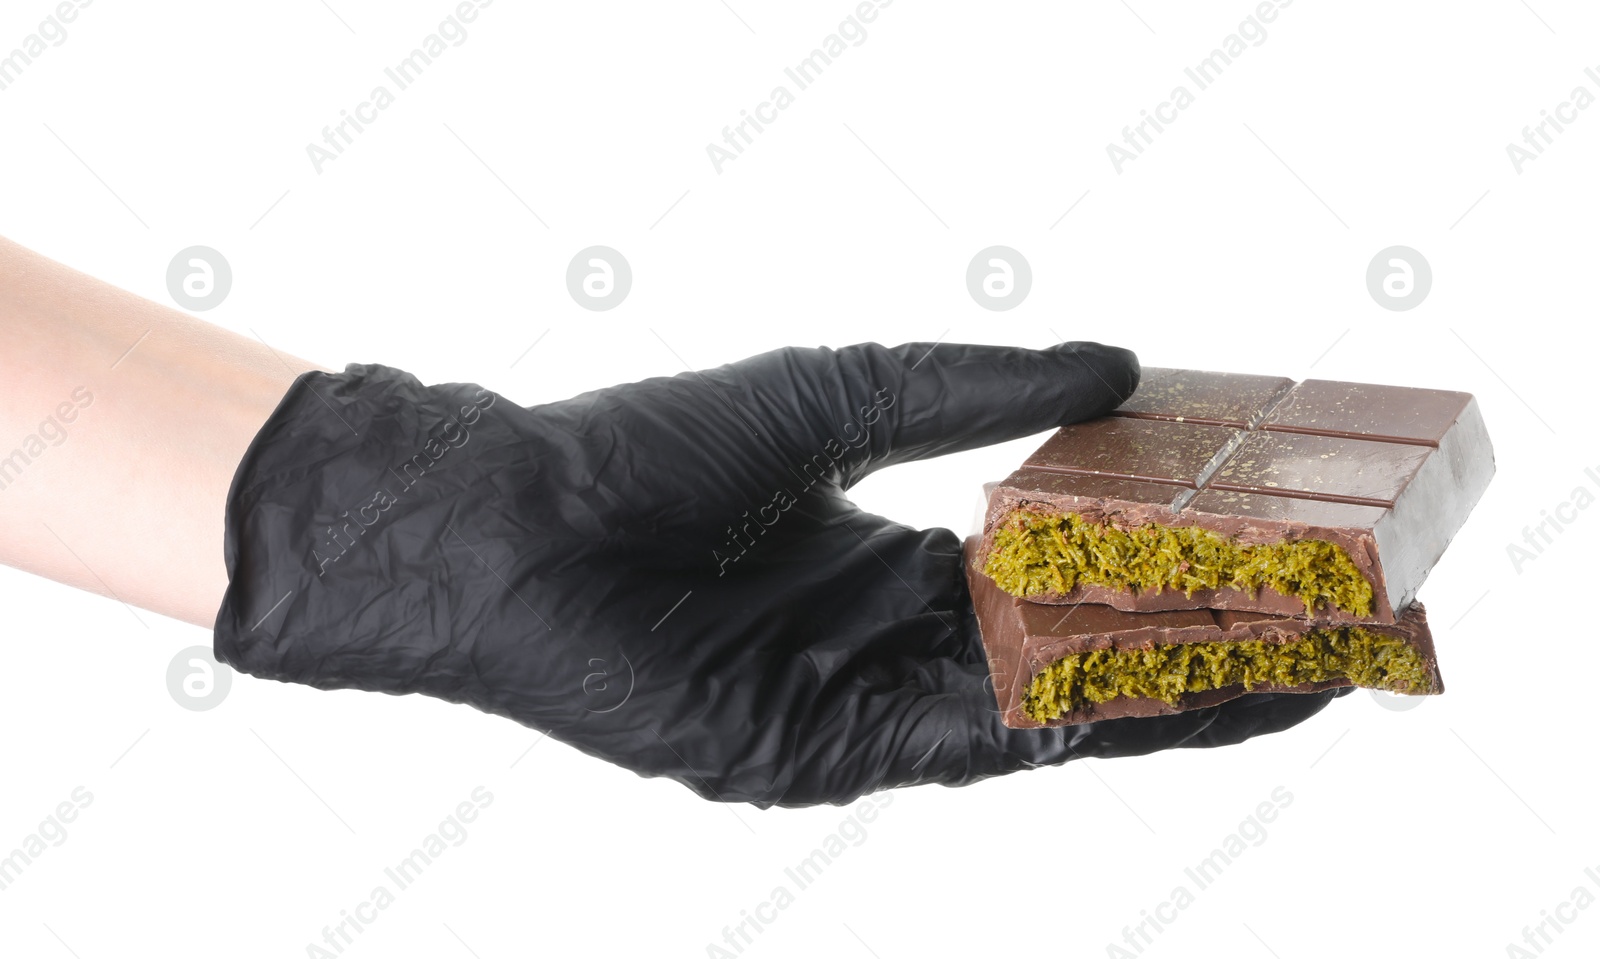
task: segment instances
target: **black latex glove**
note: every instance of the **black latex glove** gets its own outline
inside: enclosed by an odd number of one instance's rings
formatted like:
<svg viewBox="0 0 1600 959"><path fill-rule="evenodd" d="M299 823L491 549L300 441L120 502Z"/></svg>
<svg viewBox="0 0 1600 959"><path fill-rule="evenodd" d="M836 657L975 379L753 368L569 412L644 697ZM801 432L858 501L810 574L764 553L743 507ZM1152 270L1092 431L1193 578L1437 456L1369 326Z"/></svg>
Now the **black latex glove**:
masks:
<svg viewBox="0 0 1600 959"><path fill-rule="evenodd" d="M778 350L712 370L644 380L529 409L471 383L424 386L407 372L372 363L300 376L249 447L227 496L225 552L230 584L215 626L215 657L246 674L321 687L423 693L507 717L646 776L669 776L708 799L788 806L847 802L878 789L928 782L954 785L1075 758L1138 755L1169 747L1227 745L1290 726L1320 710L1335 693L1250 696L1186 714L1039 730L1009 730L1000 722L961 565L961 541L949 529L916 530L855 508L843 491L879 467L1021 437L1110 411L1137 387L1138 362L1127 350L1072 342L1045 351L947 344Z"/></svg>

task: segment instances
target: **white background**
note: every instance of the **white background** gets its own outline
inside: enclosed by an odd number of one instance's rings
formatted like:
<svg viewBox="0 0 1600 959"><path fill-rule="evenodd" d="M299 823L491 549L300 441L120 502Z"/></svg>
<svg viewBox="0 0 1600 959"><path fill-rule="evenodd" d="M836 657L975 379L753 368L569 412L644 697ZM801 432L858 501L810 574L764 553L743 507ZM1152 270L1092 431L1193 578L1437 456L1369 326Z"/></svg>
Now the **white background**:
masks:
<svg viewBox="0 0 1600 959"><path fill-rule="evenodd" d="M1594 546L1600 508L1591 508L1518 574L1506 547L1600 472L1593 413L1598 107L1586 110L1519 174L1505 149L1600 67L1600 13L1572 0L1493 0L1463 4L1295 3L1120 176L1105 152L1254 9L1252 2L895 3L720 176L705 152L854 9L853 3L495 4L320 175L305 152L454 8L448 2L98 3L0 94L0 231L26 246L163 303L168 260L189 245L215 246L233 264L233 293L205 318L325 365L382 361L430 381L476 381L530 405L617 382L719 364L777 346L944 340L1034 345L1082 337L1133 347L1146 364L1443 387L1477 394L1497 449L1498 476L1424 590L1449 692L1402 712L1357 691L1295 729L1232 748L1046 768L961 789L902 789L850 848L743 950L746 956L1100 955L1159 904L1280 785L1293 799L1252 845L1142 950L1150 956L1500 955L1582 886L1600 895L1592 769ZM21 841L80 785L94 800L0 896L5 955L112 957L139 943L161 956L301 956L480 784L495 798L454 846L345 950L345 956L703 955L853 812L725 807L592 759L515 724L435 700L293 687L240 676L215 710L180 709L165 685L169 660L210 633L6 569L0 704L0 853ZM857 488L858 503L912 524L969 528L980 482L1004 476L1039 437L881 473ZM620 249L634 267L633 293L610 313L579 309L563 283L568 259L592 243ZM1031 295L1007 313L980 309L963 285L968 260L992 243L1022 250L1035 274ZM1367 261L1393 243L1418 248L1433 265L1433 292L1413 311L1382 310L1365 287ZM1589 956L1600 942L1600 908L1560 912L1576 917L1545 954ZM10 0L0 10L0 56L35 30L53 4Z"/></svg>

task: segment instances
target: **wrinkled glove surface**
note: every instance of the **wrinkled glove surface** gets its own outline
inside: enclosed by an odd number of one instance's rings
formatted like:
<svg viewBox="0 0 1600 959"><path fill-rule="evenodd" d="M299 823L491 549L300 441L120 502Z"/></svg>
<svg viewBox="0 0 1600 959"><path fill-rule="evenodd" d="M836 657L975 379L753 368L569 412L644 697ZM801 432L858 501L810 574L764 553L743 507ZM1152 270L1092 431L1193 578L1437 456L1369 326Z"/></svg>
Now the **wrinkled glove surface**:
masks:
<svg viewBox="0 0 1600 959"><path fill-rule="evenodd" d="M1010 730L1001 724L961 566L961 539L948 529L916 530L855 508L844 491L877 468L1025 436L1109 412L1136 388L1139 369L1133 353L1086 342L1042 350L926 343L778 350L712 370L646 380L527 408L470 382L425 386L407 372L377 364L351 364L341 373L308 372L298 377L242 458L227 499L224 550L230 582L214 628L215 658L256 677L334 688L429 695L509 718L645 776L669 776L707 799L787 806L849 802L874 790L928 782L956 785L1073 758L1139 755L1170 747L1226 745L1297 724L1349 689L1313 694L1256 694L1192 713L1038 730Z"/></svg>

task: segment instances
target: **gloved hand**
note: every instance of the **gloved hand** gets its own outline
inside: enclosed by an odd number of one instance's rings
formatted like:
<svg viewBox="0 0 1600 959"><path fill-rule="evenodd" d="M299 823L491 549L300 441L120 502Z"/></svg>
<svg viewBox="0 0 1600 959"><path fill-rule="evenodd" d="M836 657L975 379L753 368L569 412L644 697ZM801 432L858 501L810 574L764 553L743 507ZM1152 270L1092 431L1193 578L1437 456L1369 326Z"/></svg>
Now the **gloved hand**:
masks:
<svg viewBox="0 0 1600 959"><path fill-rule="evenodd" d="M1138 363L1129 351L1082 342L1041 350L925 343L777 350L716 369L626 384L527 409L475 384L423 385L409 373L372 363L300 375L251 444L227 494L225 554L230 583L215 624L216 659L255 676L331 688L426 694L510 718L645 776L670 776L707 799L787 806L848 802L877 789L932 782L954 785L1075 758L1139 755L1170 747L1227 745L1304 721L1337 694L1256 694L1188 714L1019 731L1001 725L961 564L961 540L948 529L916 530L856 509L844 492L874 469L1024 436L1111 411L1137 387Z"/></svg>

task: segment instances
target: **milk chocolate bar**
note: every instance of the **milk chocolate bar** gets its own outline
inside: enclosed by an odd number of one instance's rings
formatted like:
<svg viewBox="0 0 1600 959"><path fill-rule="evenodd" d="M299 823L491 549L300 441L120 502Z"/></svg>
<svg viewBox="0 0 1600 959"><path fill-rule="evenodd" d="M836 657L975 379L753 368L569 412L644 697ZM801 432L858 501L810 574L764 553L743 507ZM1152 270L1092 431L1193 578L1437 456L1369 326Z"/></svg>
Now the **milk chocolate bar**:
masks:
<svg viewBox="0 0 1600 959"><path fill-rule="evenodd" d="M1133 613L1098 604L1055 606L1034 603L1006 594L976 568L982 539L974 535L965 542L968 581L1003 723L1013 729L1068 725L1105 719L1158 716L1220 704L1250 692L1302 693L1353 685L1412 695L1440 694L1444 689L1423 604L1413 601L1395 624L1342 624L1248 612L1204 609Z"/></svg>
<svg viewBox="0 0 1600 959"><path fill-rule="evenodd" d="M1475 400L1470 394L1438 390L1171 369L1147 369L1135 394L1112 415L1061 428L993 491L985 522L981 567L1007 593L1043 604L1099 603L1130 611L1218 608L1350 622L1395 623L1482 494L1494 471L1493 451Z"/></svg>

